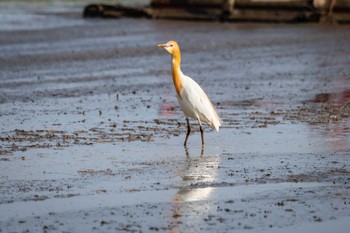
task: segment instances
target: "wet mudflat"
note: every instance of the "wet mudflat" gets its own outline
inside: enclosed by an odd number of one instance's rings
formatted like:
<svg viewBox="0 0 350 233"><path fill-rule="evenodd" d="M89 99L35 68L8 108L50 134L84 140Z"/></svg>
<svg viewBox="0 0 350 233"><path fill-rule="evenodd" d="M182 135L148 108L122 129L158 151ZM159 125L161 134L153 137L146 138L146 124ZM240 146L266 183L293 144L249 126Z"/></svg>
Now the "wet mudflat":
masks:
<svg viewBox="0 0 350 233"><path fill-rule="evenodd" d="M117 20L85 20L81 18L79 9L64 5L54 8L43 5L26 5L22 8L7 4L0 9L4 24L0 26L0 194L0 232L87 232L91 231L162 232L301 232L347 232L350 220L350 31L348 26L233 24L125 19ZM183 71L197 81L211 98L224 122L219 134L206 127L206 148L201 152L198 125L193 121L193 131L187 150L182 146L185 135L185 121L177 103L170 74L170 57L155 44L177 39L182 49Z"/></svg>

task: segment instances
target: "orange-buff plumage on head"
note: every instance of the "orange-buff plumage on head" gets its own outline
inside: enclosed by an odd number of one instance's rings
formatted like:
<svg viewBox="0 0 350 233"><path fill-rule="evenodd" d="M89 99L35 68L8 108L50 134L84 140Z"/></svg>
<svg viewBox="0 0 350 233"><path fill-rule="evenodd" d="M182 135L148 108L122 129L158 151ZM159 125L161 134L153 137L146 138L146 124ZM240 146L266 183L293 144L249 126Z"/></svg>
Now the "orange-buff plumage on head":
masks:
<svg viewBox="0 0 350 233"><path fill-rule="evenodd" d="M162 47L172 55L172 73L175 89L179 98L182 98L182 86L179 75L181 60L180 48L177 42L175 41L169 41L165 44L158 44L158 47Z"/></svg>

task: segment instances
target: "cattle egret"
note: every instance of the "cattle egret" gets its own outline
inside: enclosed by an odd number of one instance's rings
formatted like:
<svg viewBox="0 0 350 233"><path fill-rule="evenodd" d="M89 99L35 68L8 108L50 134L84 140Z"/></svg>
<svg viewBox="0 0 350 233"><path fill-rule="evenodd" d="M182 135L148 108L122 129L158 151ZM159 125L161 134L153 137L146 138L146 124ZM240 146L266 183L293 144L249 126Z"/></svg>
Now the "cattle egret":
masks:
<svg viewBox="0 0 350 233"><path fill-rule="evenodd" d="M187 132L186 137L184 143L185 148L191 131L191 127L189 122L189 118L197 120L199 124L201 135L202 142L202 146L204 146L204 133L202 125L202 121L206 123L218 132L221 125L221 120L216 111L213 105L201 87L191 78L183 74L180 67L181 61L180 49L178 43L174 41L170 41L164 44L158 44L158 47L162 47L172 55L172 75L175 88L180 106L183 111L186 118L187 124Z"/></svg>

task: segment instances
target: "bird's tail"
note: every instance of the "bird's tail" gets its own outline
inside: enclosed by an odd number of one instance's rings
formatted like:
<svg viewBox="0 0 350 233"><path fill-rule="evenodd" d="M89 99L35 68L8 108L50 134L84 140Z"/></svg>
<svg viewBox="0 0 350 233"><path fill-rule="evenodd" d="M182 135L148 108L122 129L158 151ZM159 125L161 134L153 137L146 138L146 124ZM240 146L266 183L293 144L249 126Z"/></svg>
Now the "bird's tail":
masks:
<svg viewBox="0 0 350 233"><path fill-rule="evenodd" d="M215 130L218 132L220 127L221 127L222 120L221 119L218 115L215 109L216 108L212 108L214 109L213 114L214 112L213 120L212 118L211 124L210 126Z"/></svg>
<svg viewBox="0 0 350 233"><path fill-rule="evenodd" d="M218 115L217 116L213 121L211 127L217 131L219 131L219 129L221 126L222 121Z"/></svg>
<svg viewBox="0 0 350 233"><path fill-rule="evenodd" d="M221 119L217 113L215 108L211 102L212 110L213 110L212 112L213 114L210 126L215 130L218 132L220 127L221 127L222 120Z"/></svg>

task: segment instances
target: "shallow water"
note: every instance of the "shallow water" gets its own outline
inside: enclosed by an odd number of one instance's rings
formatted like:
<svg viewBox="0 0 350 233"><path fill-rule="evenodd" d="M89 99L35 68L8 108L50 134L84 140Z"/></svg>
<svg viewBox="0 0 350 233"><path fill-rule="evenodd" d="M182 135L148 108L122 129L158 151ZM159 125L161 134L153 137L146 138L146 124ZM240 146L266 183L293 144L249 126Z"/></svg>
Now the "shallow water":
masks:
<svg viewBox="0 0 350 233"><path fill-rule="evenodd" d="M14 231L129 231L216 232L249 231L272 232L276 231L305 232L336 227L338 232L346 232L349 226L350 138L349 106L350 68L349 34L348 26L329 27L310 24L304 25L227 24L200 22L156 21L140 19L102 20L87 20L80 18L80 8L63 4L57 8L29 5L10 4L0 9L2 17L25 18L18 24L5 20L0 32L0 194L0 230L5 232ZM185 121L177 103L170 75L170 59L168 54L154 45L171 39L179 40L182 49L183 71L198 81L212 100L224 122L219 133L212 132L209 127L205 127L206 146L202 152L198 126L195 121L187 150L182 146L185 135Z"/></svg>

